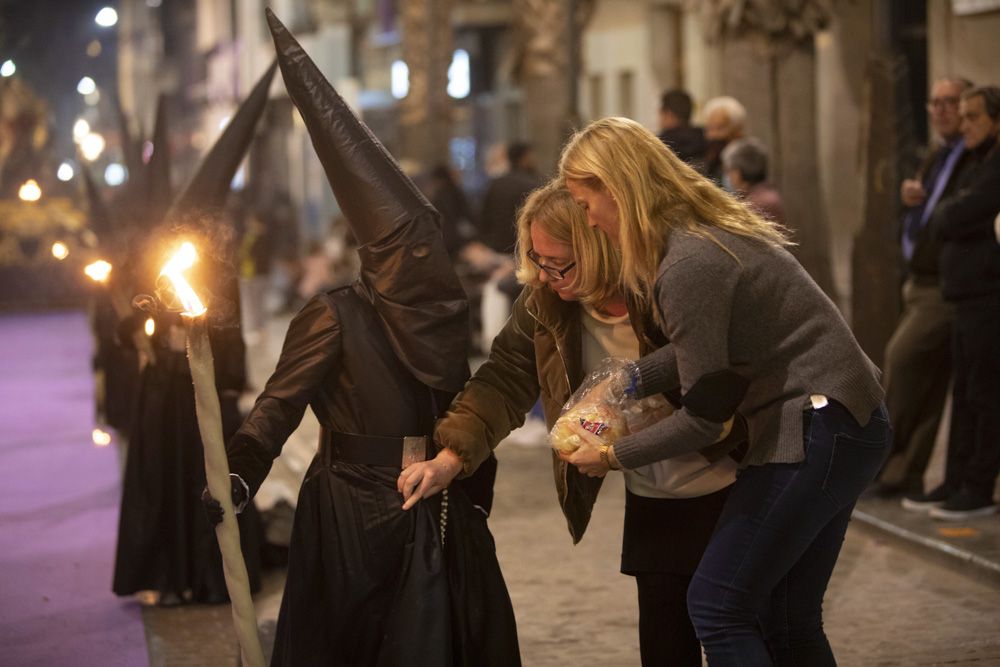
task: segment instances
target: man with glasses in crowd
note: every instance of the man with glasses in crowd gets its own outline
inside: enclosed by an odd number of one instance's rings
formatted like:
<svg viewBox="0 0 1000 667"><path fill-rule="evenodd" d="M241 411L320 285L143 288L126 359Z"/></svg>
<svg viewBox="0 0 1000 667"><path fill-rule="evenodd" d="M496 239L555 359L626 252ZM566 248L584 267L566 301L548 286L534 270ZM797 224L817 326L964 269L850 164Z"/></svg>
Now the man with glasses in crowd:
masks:
<svg viewBox="0 0 1000 667"><path fill-rule="evenodd" d="M875 495L890 497L922 493L924 473L933 449L951 373L951 338L953 307L943 299L939 278L940 241L928 234L927 222L938 205L949 196L967 162L960 125L959 102L962 92L973 85L968 80L949 76L933 82L927 108L931 128L936 136L936 145L914 177L903 181L900 195L905 211L902 222L901 247L907 276L903 288L903 313L885 351L884 376L887 409L892 419L894 434L892 449L875 488ZM903 500L907 509L926 509Z"/></svg>

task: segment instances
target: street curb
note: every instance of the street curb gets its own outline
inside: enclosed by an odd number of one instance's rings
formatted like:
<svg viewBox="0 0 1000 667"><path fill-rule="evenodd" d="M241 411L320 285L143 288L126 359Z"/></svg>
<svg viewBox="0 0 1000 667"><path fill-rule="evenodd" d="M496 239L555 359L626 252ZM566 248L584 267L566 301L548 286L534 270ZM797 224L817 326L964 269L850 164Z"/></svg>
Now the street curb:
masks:
<svg viewBox="0 0 1000 667"><path fill-rule="evenodd" d="M925 536L859 509L854 509L852 516L864 529L879 535L888 537L901 546L932 558L937 562L957 570L965 575L1000 588L1000 563L989 559L941 540Z"/></svg>

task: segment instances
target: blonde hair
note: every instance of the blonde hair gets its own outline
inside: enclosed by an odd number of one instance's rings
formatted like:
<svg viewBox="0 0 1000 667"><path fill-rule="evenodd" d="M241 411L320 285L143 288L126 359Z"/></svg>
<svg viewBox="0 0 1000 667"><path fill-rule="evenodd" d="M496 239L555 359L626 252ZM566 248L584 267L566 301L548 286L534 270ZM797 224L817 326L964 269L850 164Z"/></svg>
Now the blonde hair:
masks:
<svg viewBox="0 0 1000 667"><path fill-rule="evenodd" d="M646 128L629 119L612 117L596 121L574 135L563 150L559 166L562 179L579 181L591 189L607 191L617 203L622 266L620 281L622 287L633 294L644 307L649 305L658 268L666 252L670 234L673 230L682 230L703 236L722 246L708 230L716 228L776 246L792 245L785 228L762 217L683 162Z"/></svg>
<svg viewBox="0 0 1000 667"><path fill-rule="evenodd" d="M563 180L557 178L532 192L519 211L517 220L516 275L519 283L540 289L544 285L539 279L539 270L527 255L532 250L531 229L535 224L556 241L571 246L576 266L571 274L573 290L581 303L599 306L619 293L618 278L620 271L620 254L604 234L588 226L585 214L565 188Z"/></svg>

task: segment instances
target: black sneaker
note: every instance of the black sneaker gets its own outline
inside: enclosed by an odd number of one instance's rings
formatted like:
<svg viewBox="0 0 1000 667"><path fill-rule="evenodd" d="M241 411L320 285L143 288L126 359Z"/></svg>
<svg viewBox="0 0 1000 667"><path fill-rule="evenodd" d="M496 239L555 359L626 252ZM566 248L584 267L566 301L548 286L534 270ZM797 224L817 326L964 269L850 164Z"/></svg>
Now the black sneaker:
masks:
<svg viewBox="0 0 1000 667"><path fill-rule="evenodd" d="M988 498L976 498L964 491L960 491L953 495L940 506L930 509L930 516L935 519L946 521L962 521L978 517L987 516L997 513L998 505Z"/></svg>
<svg viewBox="0 0 1000 667"><path fill-rule="evenodd" d="M952 489L942 485L927 494L911 494L904 497L901 502L902 507L907 510L917 512L928 512L933 509L942 505L956 492Z"/></svg>

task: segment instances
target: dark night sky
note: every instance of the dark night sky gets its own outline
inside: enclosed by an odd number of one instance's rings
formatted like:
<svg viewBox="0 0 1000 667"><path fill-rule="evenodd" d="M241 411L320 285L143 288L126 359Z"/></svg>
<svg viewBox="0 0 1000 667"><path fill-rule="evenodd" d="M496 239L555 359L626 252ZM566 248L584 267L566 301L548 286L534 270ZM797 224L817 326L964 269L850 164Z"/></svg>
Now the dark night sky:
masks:
<svg viewBox="0 0 1000 667"><path fill-rule="evenodd" d="M90 76L97 84L101 99L97 107L101 128L115 128L115 117L110 103L116 87L117 26L106 28L97 25L93 19L103 6L118 8L116 0L0 0L0 62L13 58L17 68L16 75L29 83L39 95L46 99L52 112L53 158L56 164L62 159L73 156L71 129L75 119L87 109L83 97L75 89L82 76ZM87 45L97 38L102 44L101 54L94 58L87 56Z"/></svg>

